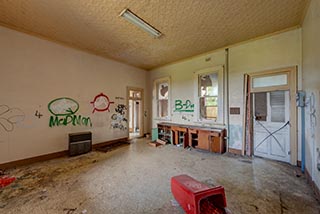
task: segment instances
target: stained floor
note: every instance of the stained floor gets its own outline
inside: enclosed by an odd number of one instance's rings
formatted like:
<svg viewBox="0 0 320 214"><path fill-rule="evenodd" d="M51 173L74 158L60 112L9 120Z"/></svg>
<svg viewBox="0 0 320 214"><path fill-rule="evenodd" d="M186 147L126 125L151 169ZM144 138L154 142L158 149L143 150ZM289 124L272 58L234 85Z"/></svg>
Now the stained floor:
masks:
<svg viewBox="0 0 320 214"><path fill-rule="evenodd" d="M0 189L0 213L12 214L21 213L44 214L59 213L68 214L85 213L92 214L151 213L180 214L185 213L174 200L170 190L170 177L181 174L187 174L208 185L221 185L225 187L228 208L233 214L264 213L316 214L320 213L320 203L315 199L311 189L307 184L304 176L296 177L297 168L281 163L258 158L251 160L231 155L221 155L185 149L170 145L155 148L148 145L146 139L137 139L130 145L106 153L100 152L93 152L80 156L69 158L62 158L17 168L5 172L12 176L16 176L17 180L7 187Z"/></svg>

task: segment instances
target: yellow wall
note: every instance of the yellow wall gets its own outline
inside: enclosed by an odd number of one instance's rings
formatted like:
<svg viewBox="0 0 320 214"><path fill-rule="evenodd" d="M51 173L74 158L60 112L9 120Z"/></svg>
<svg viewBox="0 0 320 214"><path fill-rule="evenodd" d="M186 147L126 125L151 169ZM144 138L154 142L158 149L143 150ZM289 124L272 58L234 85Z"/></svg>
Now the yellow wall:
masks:
<svg viewBox="0 0 320 214"><path fill-rule="evenodd" d="M239 136L236 131L237 130L242 130L243 106L243 75L246 73L251 73L287 67L294 66L298 66L298 74L301 75L301 29L286 32L281 34L258 40L230 48L230 53L229 57L230 63L230 79L229 77L230 103L231 107L241 107L241 115L230 115L230 123L232 127L230 131L231 137L232 135ZM230 139L231 148L241 148L242 142L242 133L240 138L234 139ZM232 128L236 130L234 132Z"/></svg>
<svg viewBox="0 0 320 214"><path fill-rule="evenodd" d="M301 63L301 29L296 29L290 31L268 37L247 42L229 48L229 81L230 107L240 107L240 115L230 115L230 135L229 148L242 149L242 132L243 110L243 79L245 73L250 73L292 66L298 66L300 77ZM149 83L148 88L152 91L152 82L156 79L161 77L170 76L171 80L171 122L195 124L195 113L186 115L191 121L182 119L183 114L179 113L173 112L174 106L174 100L179 99L185 100L189 99L196 104L194 96L196 92L194 89L195 83L193 80L195 72L205 68L224 65L226 60L224 50L218 50L210 53L188 59L152 70L148 75ZM151 119L152 127L155 127L159 120ZM153 119L155 115L155 107L153 106ZM149 109L151 109L151 100L149 100Z"/></svg>
<svg viewBox="0 0 320 214"><path fill-rule="evenodd" d="M177 123L194 124L195 117L195 113L183 113L173 112L174 108L174 101L178 99L182 100L184 103L188 98L194 104L197 102L194 97L195 92L194 83L195 80L194 73L195 72L205 68L219 66L224 65L225 61L225 55L224 50L203 56L198 57L178 63L156 69L150 71L148 85L150 93L148 97L152 97L153 81L159 78L166 77L170 76L171 82L171 89L170 93L171 101L171 112L169 113L172 121ZM148 108L152 110L152 118L156 118L156 105ZM152 119L152 127L156 127L156 123L159 121ZM151 101L151 99L148 100Z"/></svg>
<svg viewBox="0 0 320 214"><path fill-rule="evenodd" d="M41 155L68 149L68 133L83 131L91 131L93 135L93 143L97 143L128 136L128 132L111 128L111 117L117 104L122 103L126 104L126 100L117 100L116 97L126 98L126 86L145 88L146 80L146 71L134 67L69 48L31 36L1 27L0 28L0 126L0 163ZM74 114L91 118L92 127L83 125L73 125L49 127L49 119L52 115L48 110L48 102L61 97L69 97L78 102L80 109ZM116 103L111 104L110 111L92 113L94 107L90 103L99 93L103 93ZM12 118L8 121L15 123L7 124L8 114L2 114L7 107L13 109L12 115L23 115L25 120L21 121L22 117ZM43 116L39 118L35 116L36 111L40 112Z"/></svg>
<svg viewBox="0 0 320 214"><path fill-rule="evenodd" d="M306 92L307 104L305 108L306 114L306 168L319 188L320 188L320 169L317 169L317 163L320 167L320 44L319 40L320 36L320 0L312 0L307 13L302 27L303 65L303 83L302 81L303 88Z"/></svg>

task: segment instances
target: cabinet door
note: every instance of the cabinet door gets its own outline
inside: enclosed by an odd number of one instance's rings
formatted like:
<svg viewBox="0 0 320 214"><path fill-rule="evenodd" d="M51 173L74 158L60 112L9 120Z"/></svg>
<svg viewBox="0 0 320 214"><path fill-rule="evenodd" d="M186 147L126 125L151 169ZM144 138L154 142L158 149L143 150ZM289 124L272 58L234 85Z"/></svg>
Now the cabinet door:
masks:
<svg viewBox="0 0 320 214"><path fill-rule="evenodd" d="M209 131L205 131L199 130L198 137L198 148L200 149L209 150L209 137L210 133Z"/></svg>
<svg viewBox="0 0 320 214"><path fill-rule="evenodd" d="M216 153L220 153L224 152L221 150L223 150L222 146L222 142L220 142L220 137L212 137L211 140L212 144L211 142L211 151Z"/></svg>

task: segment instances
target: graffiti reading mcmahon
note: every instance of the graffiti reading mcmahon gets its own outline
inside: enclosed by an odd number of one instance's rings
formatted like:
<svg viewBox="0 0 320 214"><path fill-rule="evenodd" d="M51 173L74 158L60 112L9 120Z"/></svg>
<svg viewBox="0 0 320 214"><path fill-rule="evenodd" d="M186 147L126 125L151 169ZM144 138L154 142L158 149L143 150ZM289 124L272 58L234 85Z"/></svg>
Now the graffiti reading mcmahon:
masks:
<svg viewBox="0 0 320 214"><path fill-rule="evenodd" d="M81 115L76 115L76 113L79 109L79 104L74 100L70 98L64 97L60 98L58 98L51 101L48 105L48 109L53 115L50 116L49 123L49 127L58 126L68 126L66 125L71 124L74 126L79 125L88 126L92 126L91 120L90 117L85 117Z"/></svg>

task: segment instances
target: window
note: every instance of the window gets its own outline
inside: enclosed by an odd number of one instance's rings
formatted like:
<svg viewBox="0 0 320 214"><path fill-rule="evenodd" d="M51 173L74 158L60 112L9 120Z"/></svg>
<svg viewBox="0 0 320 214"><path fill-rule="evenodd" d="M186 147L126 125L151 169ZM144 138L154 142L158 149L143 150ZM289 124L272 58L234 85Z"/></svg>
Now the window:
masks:
<svg viewBox="0 0 320 214"><path fill-rule="evenodd" d="M285 122L287 116L286 115L285 107L286 101L286 91L274 91L272 92L262 92L254 93L254 102L255 120L259 121L274 122Z"/></svg>
<svg viewBox="0 0 320 214"><path fill-rule="evenodd" d="M256 77L252 78L252 87L254 88L269 87L276 86L287 85L288 83L288 79L287 74L278 74L280 75L264 76L260 77Z"/></svg>
<svg viewBox="0 0 320 214"><path fill-rule="evenodd" d="M222 96L223 96L222 92L223 88L223 69L224 68L220 67L216 69L207 69L197 72L197 92L198 114L198 120L201 122L223 122L223 100Z"/></svg>
<svg viewBox="0 0 320 214"><path fill-rule="evenodd" d="M271 115L271 122L285 122L285 91L273 91L275 92L270 92L270 97Z"/></svg>
<svg viewBox="0 0 320 214"><path fill-rule="evenodd" d="M265 92L254 93L254 103L255 115L255 119L259 121L267 121L267 112L268 114L267 105L267 93Z"/></svg>
<svg viewBox="0 0 320 214"><path fill-rule="evenodd" d="M154 95L155 99L154 105L156 108L156 116L157 118L168 119L169 115L169 78L163 78L155 81L154 87L155 93Z"/></svg>
<svg viewBox="0 0 320 214"><path fill-rule="evenodd" d="M132 99L137 98L137 99L141 98L141 92L140 91L130 90L129 95L130 98Z"/></svg>
<svg viewBox="0 0 320 214"><path fill-rule="evenodd" d="M199 97L200 117L201 119L212 120L216 120L218 115L216 114L218 114L217 109L218 111L218 74L216 73L212 73L210 74L203 74L199 75L198 82L199 80Z"/></svg>

